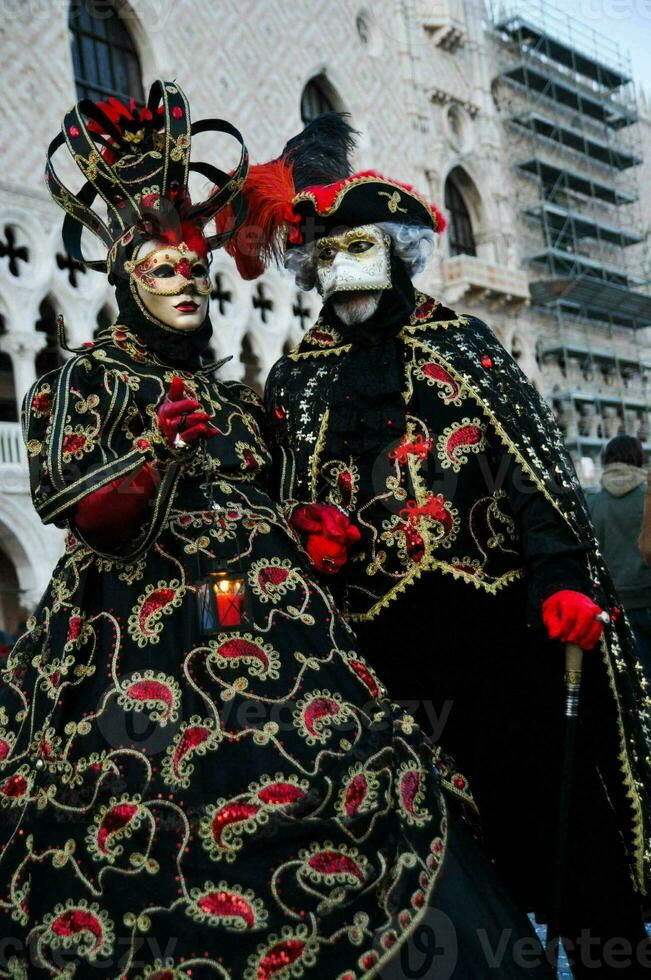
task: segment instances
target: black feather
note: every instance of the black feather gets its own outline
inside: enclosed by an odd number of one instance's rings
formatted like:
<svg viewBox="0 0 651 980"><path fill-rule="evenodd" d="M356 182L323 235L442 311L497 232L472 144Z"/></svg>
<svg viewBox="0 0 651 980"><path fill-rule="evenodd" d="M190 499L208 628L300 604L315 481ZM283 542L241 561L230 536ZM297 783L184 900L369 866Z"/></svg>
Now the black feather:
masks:
<svg viewBox="0 0 651 980"><path fill-rule="evenodd" d="M283 150L282 157L293 164L293 179L297 191L314 184L328 184L350 176L353 172L350 157L355 148L357 132L346 121L348 113L329 111L316 117L298 134L288 141Z"/></svg>

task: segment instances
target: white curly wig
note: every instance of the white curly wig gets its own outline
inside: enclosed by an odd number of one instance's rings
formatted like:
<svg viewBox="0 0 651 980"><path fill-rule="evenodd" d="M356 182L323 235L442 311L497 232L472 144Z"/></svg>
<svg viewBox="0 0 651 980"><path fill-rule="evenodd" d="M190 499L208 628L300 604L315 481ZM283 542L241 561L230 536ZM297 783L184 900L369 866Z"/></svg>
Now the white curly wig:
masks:
<svg viewBox="0 0 651 980"><path fill-rule="evenodd" d="M409 276L412 278L424 269L436 249L437 239L433 230L425 227L395 222L383 222L372 225L390 235L395 252L405 265ZM301 291L308 291L317 286L315 253L316 241L287 249L284 261L285 266L294 276L296 284Z"/></svg>

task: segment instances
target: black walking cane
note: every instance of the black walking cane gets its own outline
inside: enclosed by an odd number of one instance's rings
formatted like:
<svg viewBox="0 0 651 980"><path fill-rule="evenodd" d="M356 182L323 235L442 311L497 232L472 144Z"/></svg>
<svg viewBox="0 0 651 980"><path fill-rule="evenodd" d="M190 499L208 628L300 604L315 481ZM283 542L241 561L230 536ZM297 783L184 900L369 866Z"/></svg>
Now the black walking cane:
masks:
<svg viewBox="0 0 651 980"><path fill-rule="evenodd" d="M560 932L569 822L571 795L582 676L583 650L577 643L567 643L565 649L565 730L559 800L559 813L556 862L554 881L553 906L549 917L546 948L549 952L554 941L558 943L556 954L557 965L561 937ZM596 618L605 624L610 622L610 617L606 611L599 613Z"/></svg>

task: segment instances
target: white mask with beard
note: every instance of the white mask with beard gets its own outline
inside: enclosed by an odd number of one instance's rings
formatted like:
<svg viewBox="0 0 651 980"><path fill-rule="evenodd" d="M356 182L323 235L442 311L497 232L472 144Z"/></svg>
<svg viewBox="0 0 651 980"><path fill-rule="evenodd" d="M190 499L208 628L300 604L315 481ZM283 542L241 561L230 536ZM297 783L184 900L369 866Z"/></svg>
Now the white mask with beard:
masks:
<svg viewBox="0 0 651 980"><path fill-rule="evenodd" d="M347 325L365 322L373 315L379 304L382 290L391 289L390 262L390 237L373 225L355 227L339 234L321 238L316 244L316 268L319 290L324 300L331 298L337 316Z"/></svg>

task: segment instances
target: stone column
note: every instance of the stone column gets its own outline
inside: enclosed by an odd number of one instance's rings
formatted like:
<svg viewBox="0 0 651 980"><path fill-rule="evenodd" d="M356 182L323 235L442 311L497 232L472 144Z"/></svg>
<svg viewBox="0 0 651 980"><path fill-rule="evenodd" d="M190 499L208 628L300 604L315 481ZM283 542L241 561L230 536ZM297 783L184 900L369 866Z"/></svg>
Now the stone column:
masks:
<svg viewBox="0 0 651 980"><path fill-rule="evenodd" d="M15 394L19 416L24 396L36 379L35 356L44 347L45 337L34 333L12 331L3 336L2 345L11 358L14 376Z"/></svg>

